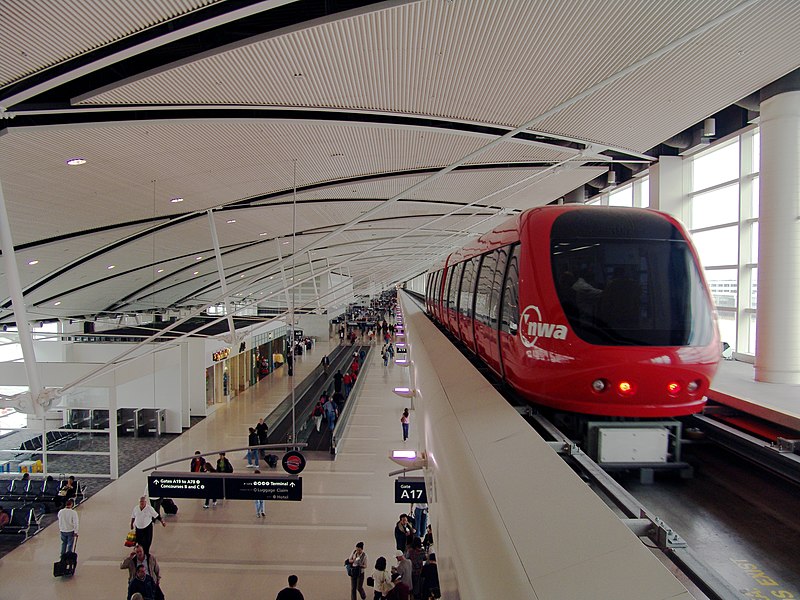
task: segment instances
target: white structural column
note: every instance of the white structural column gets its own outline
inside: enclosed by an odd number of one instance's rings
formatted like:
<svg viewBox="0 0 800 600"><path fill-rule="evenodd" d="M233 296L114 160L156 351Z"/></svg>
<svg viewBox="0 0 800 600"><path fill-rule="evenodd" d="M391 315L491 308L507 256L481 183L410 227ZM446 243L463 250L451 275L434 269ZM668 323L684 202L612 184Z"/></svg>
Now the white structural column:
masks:
<svg viewBox="0 0 800 600"><path fill-rule="evenodd" d="M800 85L794 85L794 91L780 91L777 95L763 99L771 86L762 91L760 126L761 161L760 180L758 292L755 373L756 381L800 385L800 90ZM800 83L800 79L794 74L795 83Z"/></svg>

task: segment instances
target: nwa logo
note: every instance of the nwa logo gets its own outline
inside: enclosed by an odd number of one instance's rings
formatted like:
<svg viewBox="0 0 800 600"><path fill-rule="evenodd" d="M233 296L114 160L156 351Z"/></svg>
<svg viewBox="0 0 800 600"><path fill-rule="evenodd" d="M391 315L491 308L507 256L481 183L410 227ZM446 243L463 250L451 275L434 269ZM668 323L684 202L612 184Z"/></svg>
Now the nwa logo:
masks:
<svg viewBox="0 0 800 600"><path fill-rule="evenodd" d="M539 337L558 339L562 340L566 339L567 331L566 326L543 322L540 311L537 306L529 305L523 311L521 315L521 320L520 335L523 345L528 348L534 347Z"/></svg>

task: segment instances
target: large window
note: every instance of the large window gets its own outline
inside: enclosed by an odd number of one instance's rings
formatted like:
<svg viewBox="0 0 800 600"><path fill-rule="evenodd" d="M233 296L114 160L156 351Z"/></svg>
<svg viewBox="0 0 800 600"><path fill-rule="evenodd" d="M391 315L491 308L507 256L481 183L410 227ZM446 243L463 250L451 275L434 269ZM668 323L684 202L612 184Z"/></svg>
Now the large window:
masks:
<svg viewBox="0 0 800 600"><path fill-rule="evenodd" d="M753 354L755 350L755 312L757 299L758 221L759 208L758 175L760 154L758 131L752 129L686 159L690 184L687 202L691 233L705 271L717 312L721 339L731 345L737 353Z"/></svg>

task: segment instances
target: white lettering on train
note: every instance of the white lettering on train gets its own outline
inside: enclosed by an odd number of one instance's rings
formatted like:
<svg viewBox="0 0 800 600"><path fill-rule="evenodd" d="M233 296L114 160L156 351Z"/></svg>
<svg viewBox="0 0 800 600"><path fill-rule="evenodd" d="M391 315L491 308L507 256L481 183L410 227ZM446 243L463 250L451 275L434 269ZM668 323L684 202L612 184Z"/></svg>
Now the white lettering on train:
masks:
<svg viewBox="0 0 800 600"><path fill-rule="evenodd" d="M524 346L529 348L534 346L540 337L562 340L566 339L567 333L567 326L544 322L538 307L531 304L525 308L521 314L522 327L520 327L520 338Z"/></svg>

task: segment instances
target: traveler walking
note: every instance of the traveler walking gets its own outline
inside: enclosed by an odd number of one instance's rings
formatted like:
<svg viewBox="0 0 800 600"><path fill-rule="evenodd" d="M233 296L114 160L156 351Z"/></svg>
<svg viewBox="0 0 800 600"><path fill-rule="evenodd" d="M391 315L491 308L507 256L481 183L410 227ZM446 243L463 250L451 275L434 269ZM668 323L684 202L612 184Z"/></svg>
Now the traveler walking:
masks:
<svg viewBox="0 0 800 600"><path fill-rule="evenodd" d="M74 500L71 498L67 500L65 507L60 510L57 515L61 541L61 550L60 555L63 556L67 552L72 552L74 547L75 541L78 536L79 520L77 513L74 509Z"/></svg>
<svg viewBox="0 0 800 600"><path fill-rule="evenodd" d="M200 455L201 453L198 449L194 454L196 455L192 459L190 465L190 472L204 472L204 466L206 463L205 459Z"/></svg>
<svg viewBox="0 0 800 600"><path fill-rule="evenodd" d="M337 409L335 405L331 399L328 399L325 403L323 407L325 411L327 421L329 430L332 431L334 430L337 416Z"/></svg>
<svg viewBox="0 0 800 600"><path fill-rule="evenodd" d="M259 445L259 440L255 428L251 427L248 430L248 448L246 456L247 456L247 468L259 468L259 450L254 447Z"/></svg>
<svg viewBox="0 0 800 600"><path fill-rule="evenodd" d="M149 554L153 536L153 521L161 521L162 527L166 527L166 523L161 516L147 501L146 496L141 496L138 504L134 507L131 518L130 529L135 529L137 543L141 545L145 554Z"/></svg>
<svg viewBox="0 0 800 600"><path fill-rule="evenodd" d="M385 557L381 556L376 561L374 570L372 575L374 587L374 596L373 600L379 600L386 597L385 596L393 587L391 579L391 575L387 567L387 562Z"/></svg>
<svg viewBox="0 0 800 600"><path fill-rule="evenodd" d="M402 425L403 437L404 443L408 439L409 431L409 409L405 408L402 415L400 420Z"/></svg>
<svg viewBox="0 0 800 600"><path fill-rule="evenodd" d="M364 542L358 542L355 547L353 552L347 562L350 564L351 592L351 600L356 600L356 591L360 596L361 600L365 600L366 594L363 588L364 578L364 573L367 566L367 556L364 550Z"/></svg>
<svg viewBox="0 0 800 600"><path fill-rule="evenodd" d="M146 573L152 577L157 586L160 585L160 569L157 561L154 555L150 554L146 554L140 544L136 544L133 551L124 559L120 565L120 569L124 570L128 568L129 574L129 582L136 577L136 572L140 564L144 565Z"/></svg>
<svg viewBox="0 0 800 600"><path fill-rule="evenodd" d="M266 517L265 511L264 509L265 505L263 499L255 499L254 502L256 513L257 518ZM261 474L260 470L256 469L253 474Z"/></svg>
<svg viewBox="0 0 800 600"><path fill-rule="evenodd" d="M204 467L204 471L208 473L212 473L216 472L214 468L210 462L205 462ZM206 498L203 505L204 510L209 508L209 498ZM214 498L213 501L215 507L217 503L217 498Z"/></svg>

